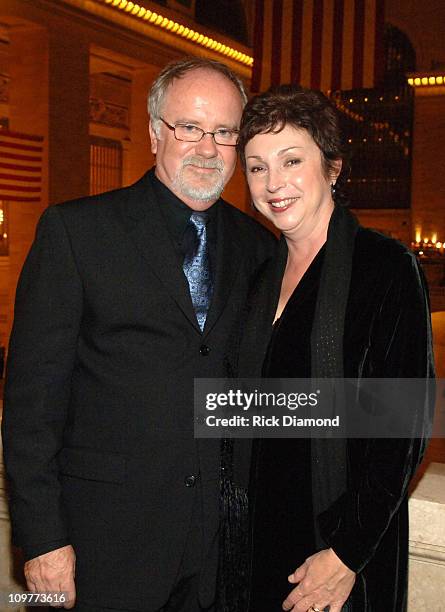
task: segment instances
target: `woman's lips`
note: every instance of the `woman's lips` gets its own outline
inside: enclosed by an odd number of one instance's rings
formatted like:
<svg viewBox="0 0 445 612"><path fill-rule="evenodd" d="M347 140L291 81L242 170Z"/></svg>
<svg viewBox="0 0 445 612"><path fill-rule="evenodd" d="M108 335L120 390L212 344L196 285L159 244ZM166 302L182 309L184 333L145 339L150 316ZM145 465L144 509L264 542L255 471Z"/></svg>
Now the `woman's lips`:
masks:
<svg viewBox="0 0 445 612"><path fill-rule="evenodd" d="M296 197L289 198L269 200L268 203L271 209L275 213L280 213L285 211L294 203L300 198Z"/></svg>

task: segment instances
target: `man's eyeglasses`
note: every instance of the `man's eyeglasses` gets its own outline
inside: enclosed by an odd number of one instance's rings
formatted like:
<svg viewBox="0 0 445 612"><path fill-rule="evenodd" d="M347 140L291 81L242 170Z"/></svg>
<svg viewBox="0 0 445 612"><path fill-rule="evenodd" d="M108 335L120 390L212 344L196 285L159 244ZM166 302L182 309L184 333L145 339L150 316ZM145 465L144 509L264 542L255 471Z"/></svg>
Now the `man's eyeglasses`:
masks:
<svg viewBox="0 0 445 612"><path fill-rule="evenodd" d="M236 146L238 139L239 131L225 128L221 128L213 132L208 132L192 124L187 124L179 123L175 125L168 124L162 117L158 118L165 124L167 128L174 132L175 138L180 141L191 142L200 142L205 135L210 134L213 138L215 143L219 145L230 146Z"/></svg>

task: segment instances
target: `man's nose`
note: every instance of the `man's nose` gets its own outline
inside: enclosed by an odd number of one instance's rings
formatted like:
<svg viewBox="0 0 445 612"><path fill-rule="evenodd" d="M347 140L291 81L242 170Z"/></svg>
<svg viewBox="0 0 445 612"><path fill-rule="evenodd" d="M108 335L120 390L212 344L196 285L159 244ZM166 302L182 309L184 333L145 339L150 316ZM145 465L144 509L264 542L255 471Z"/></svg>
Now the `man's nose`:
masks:
<svg viewBox="0 0 445 612"><path fill-rule="evenodd" d="M211 133L206 133L199 142L196 143L195 149L196 153L205 157L214 157L218 155L218 151L217 146Z"/></svg>

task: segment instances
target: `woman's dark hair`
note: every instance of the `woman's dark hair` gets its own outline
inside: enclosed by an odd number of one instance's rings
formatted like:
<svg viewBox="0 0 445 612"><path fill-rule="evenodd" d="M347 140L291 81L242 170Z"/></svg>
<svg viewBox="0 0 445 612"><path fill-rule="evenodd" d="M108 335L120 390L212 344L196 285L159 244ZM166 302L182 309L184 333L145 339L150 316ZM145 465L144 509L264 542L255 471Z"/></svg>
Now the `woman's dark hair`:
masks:
<svg viewBox="0 0 445 612"><path fill-rule="evenodd" d="M246 166L245 157L245 148L248 142L259 133L279 132L287 125L307 131L320 150L324 172L327 177L331 176L334 166L334 161L341 159L343 163L340 175L337 179L335 190L335 196L336 203L344 199L341 188L349 168L346 158L346 152L342 136L338 112L325 95L318 91L304 88L298 85L288 85L273 86L267 91L256 96L249 101L244 110L241 122L238 144L238 149L244 170Z"/></svg>

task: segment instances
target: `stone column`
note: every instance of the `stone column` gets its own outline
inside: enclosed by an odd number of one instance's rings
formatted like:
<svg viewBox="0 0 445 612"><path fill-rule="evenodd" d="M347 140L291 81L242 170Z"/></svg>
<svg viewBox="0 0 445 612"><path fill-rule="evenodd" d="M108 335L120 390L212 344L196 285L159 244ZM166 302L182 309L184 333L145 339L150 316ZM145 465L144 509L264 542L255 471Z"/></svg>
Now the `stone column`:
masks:
<svg viewBox="0 0 445 612"><path fill-rule="evenodd" d="M412 227L414 232L420 232L420 239L428 238L430 241L435 233L437 241L445 242L445 184L443 154L443 144L445 140L445 86L436 86L432 87L415 87L415 116L413 134L412 191Z"/></svg>
<svg viewBox="0 0 445 612"><path fill-rule="evenodd" d="M128 185L140 178L149 167L153 165L155 157L151 154L148 128L149 120L147 109L147 95L151 85L160 70L158 66L148 66L145 68L139 69L135 69L132 76L131 100L130 113L130 138L131 142L128 146L124 146L123 173L123 184Z"/></svg>
<svg viewBox="0 0 445 612"><path fill-rule="evenodd" d="M49 155L50 162L49 203L55 203L89 194L89 169L90 165L89 142L89 45L87 39L77 30L72 30L64 24L50 31L49 40Z"/></svg>
<svg viewBox="0 0 445 612"><path fill-rule="evenodd" d="M250 198L243 170L242 171L241 163L238 161L234 174L224 190L223 197L232 204L244 212L251 214L253 214L250 205ZM258 217L260 220L261 216Z"/></svg>
<svg viewBox="0 0 445 612"><path fill-rule="evenodd" d="M48 42L47 29L34 24L22 25L10 29L10 45L9 68L10 75L9 104L10 109L9 116L11 130L44 137L44 147L42 167L42 184L41 201L37 203L11 202L9 206L9 286L6 328L6 335L9 336L13 315L13 303L18 276L33 238L37 221L48 202Z"/></svg>

